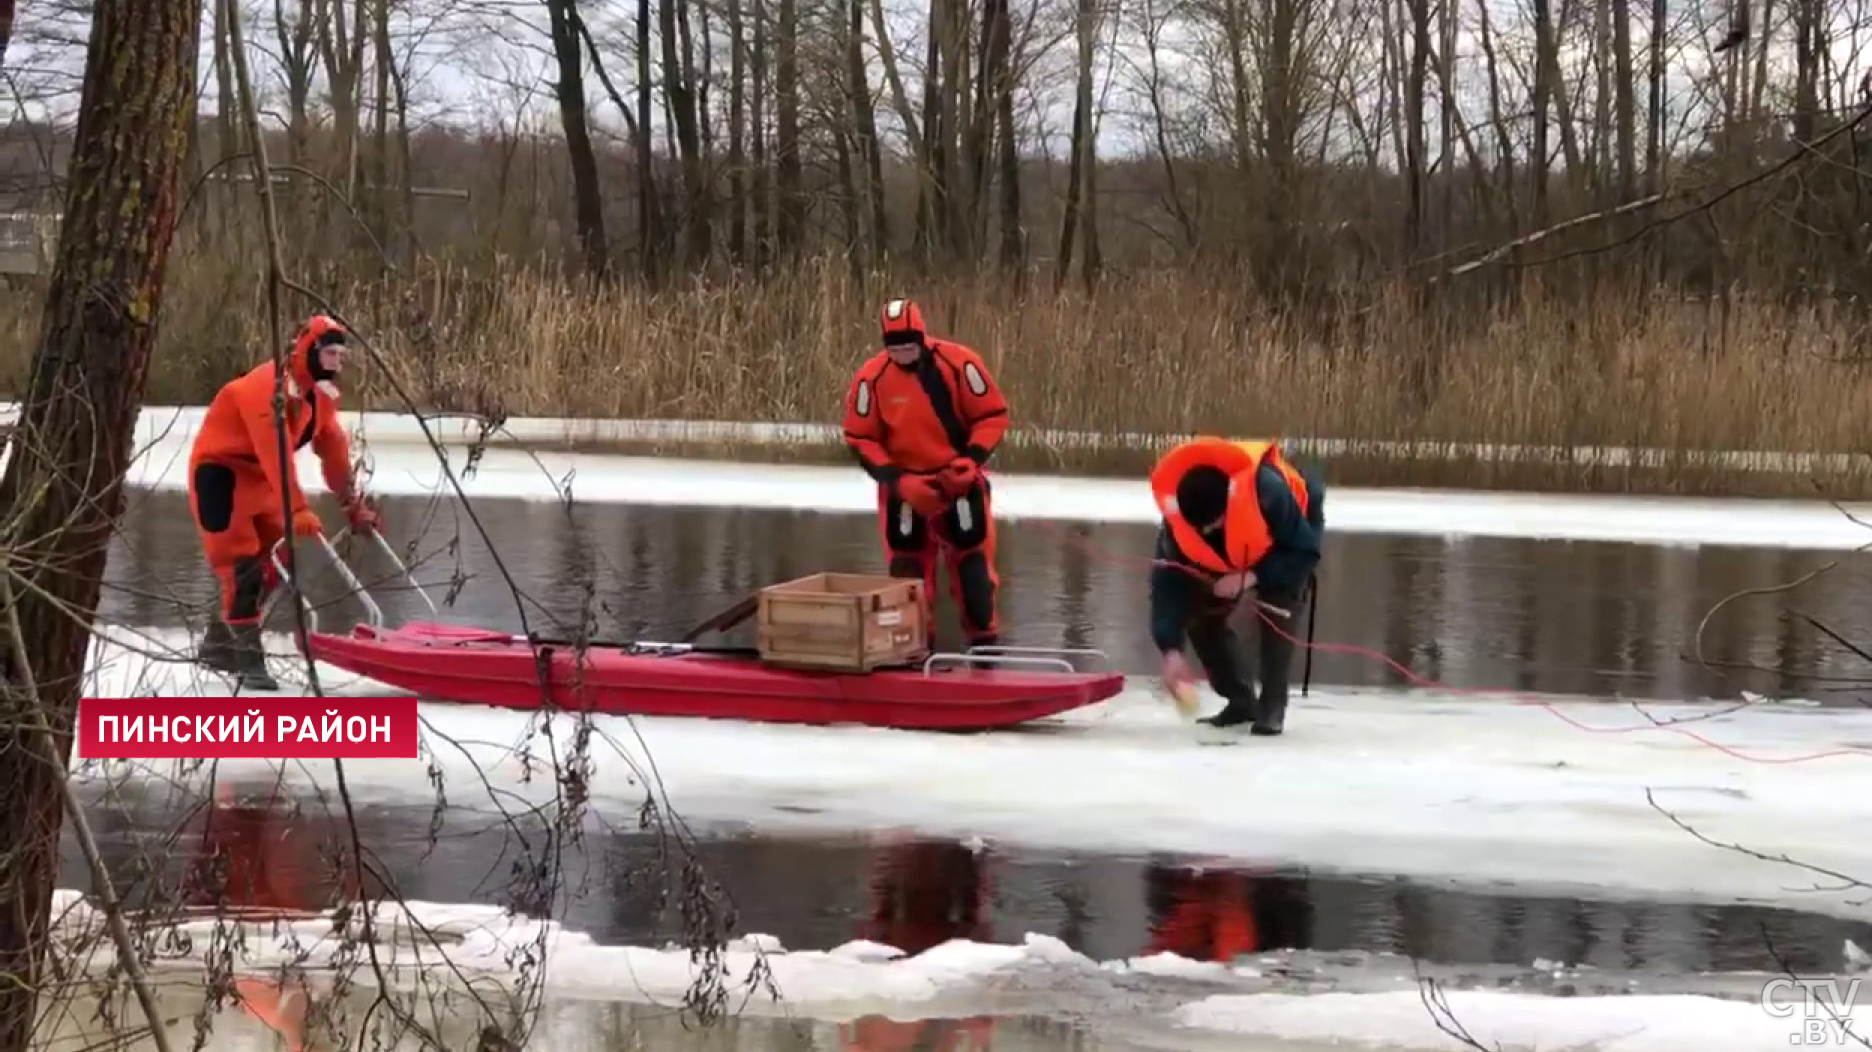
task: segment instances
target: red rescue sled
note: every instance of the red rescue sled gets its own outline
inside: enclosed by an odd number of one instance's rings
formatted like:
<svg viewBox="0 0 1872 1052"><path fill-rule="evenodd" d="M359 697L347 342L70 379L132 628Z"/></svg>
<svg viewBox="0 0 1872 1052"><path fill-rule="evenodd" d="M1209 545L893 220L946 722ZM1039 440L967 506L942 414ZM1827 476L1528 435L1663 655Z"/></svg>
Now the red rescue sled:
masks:
<svg viewBox="0 0 1872 1052"><path fill-rule="evenodd" d="M881 669L867 673L791 669L764 664L752 648L707 648L688 641L733 621L736 611L726 612L676 643L585 644L540 640L501 631L421 621L385 629L381 611L326 541L330 556L367 610L367 621L347 635L323 632L308 624L307 649L314 659L431 700L526 710L548 707L596 714L704 718L816 725L855 724L896 729L982 730L1008 727L1109 700L1124 688L1122 672L1078 670L1072 658L1105 656L1097 650L979 646L964 653L933 653L917 667ZM381 550L396 559L386 542Z"/></svg>

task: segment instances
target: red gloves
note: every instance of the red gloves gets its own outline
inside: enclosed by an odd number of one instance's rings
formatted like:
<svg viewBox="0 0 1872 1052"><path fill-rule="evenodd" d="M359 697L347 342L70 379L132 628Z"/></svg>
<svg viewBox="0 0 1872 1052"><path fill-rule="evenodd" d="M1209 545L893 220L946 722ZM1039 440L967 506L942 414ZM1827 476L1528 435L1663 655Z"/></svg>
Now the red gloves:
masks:
<svg viewBox="0 0 1872 1052"><path fill-rule="evenodd" d="M966 457L958 457L951 461L942 474L944 490L951 499L959 498L968 493L980 479L980 469L974 460Z"/></svg>
<svg viewBox="0 0 1872 1052"><path fill-rule="evenodd" d="M294 514L292 524L292 532L295 537L304 537L317 536L322 533L322 522L316 513L309 509L302 509Z"/></svg>
<svg viewBox="0 0 1872 1052"><path fill-rule="evenodd" d="M906 473L898 478L895 487L897 495L919 515L928 516L939 514L947 506L948 500L944 482L936 475Z"/></svg>
<svg viewBox="0 0 1872 1052"><path fill-rule="evenodd" d="M380 524L380 515L372 503L366 498L360 498L346 503L345 509L352 532L359 535L367 535L377 530Z"/></svg>
<svg viewBox="0 0 1872 1052"><path fill-rule="evenodd" d="M919 515L930 516L941 513L952 503L968 493L981 479L979 466L971 459L959 456L938 473L902 473L893 485L894 493Z"/></svg>

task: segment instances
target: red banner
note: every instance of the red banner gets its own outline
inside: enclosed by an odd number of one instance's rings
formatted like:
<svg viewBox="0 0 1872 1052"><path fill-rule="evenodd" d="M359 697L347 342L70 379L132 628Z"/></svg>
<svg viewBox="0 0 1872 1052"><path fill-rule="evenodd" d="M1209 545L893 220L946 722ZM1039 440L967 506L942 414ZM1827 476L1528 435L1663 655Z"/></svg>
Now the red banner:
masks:
<svg viewBox="0 0 1872 1052"><path fill-rule="evenodd" d="M416 758L418 754L418 700L415 696L294 698L220 697L83 698L76 733L79 754L86 759L252 758L313 759Z"/></svg>

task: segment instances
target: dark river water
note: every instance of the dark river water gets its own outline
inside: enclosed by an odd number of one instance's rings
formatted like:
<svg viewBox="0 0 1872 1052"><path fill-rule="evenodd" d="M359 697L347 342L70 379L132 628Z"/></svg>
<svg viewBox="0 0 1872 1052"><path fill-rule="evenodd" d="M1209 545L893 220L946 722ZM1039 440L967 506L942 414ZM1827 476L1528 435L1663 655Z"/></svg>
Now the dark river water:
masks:
<svg viewBox="0 0 1872 1052"><path fill-rule="evenodd" d="M918 949L954 937L1016 942L1026 932L1048 933L1101 961L1165 950L1204 960L1272 950L1399 953L1454 966L1528 967L1537 959L1646 973L1839 968L1843 938L1872 945L1863 926L1785 910L1466 893L1385 876L1325 878L1302 871L1200 871L1190 859L1057 855L1000 844L988 854L948 841L778 836L752 829L697 829L694 853L735 904L734 932L772 934L794 949L827 948L861 937ZM1854 705L1872 670L1847 644L1872 638L1872 578L1853 556L1795 551L1331 534L1323 570L1316 639L1343 649L1318 654L1311 673L1315 684L1396 685L1410 682L1378 653L1450 687L1682 699L1765 690ZM876 571L882 562L869 516L486 501L475 509L499 559L452 502L404 497L384 504L389 533L452 622L552 633L590 617L600 638L669 639L760 586L824 570ZM1127 673L1155 671L1144 615L1148 527L1014 522L1001 532L1002 619L1009 643L1101 648ZM360 835L398 895L432 901L510 902L522 834L497 814L376 806L360 817ZM558 904L567 924L605 942L659 942L680 933L679 909L660 894L659 837L635 831L634 815L610 816L568 851ZM104 618L144 626L200 625L214 595L181 494L139 493L111 557ZM199 808L151 788L90 805L112 867L140 896L173 882L205 850ZM324 802L300 801L247 815L248 840L265 841L273 895L318 904L335 886L321 846L339 836ZM1023 1020L996 1047L1117 1048L1044 1022ZM414 595L385 587L376 591L391 620L427 615ZM1751 595L1707 616L1727 595L1784 584L1838 559L1841 565L1798 588ZM68 849L62 884L91 885L78 854ZM771 1047L852 1047L814 1040Z"/></svg>
<svg viewBox="0 0 1872 1052"><path fill-rule="evenodd" d="M1413 682L1379 656L1385 655L1424 679L1462 690L1511 690L1672 699L1733 696L1742 689L1857 705L1863 683L1872 697L1872 664L1844 644L1872 643L1872 563L1850 553L1328 533L1316 628L1314 683L1401 686ZM474 509L499 558L452 501L406 498L386 502L388 533L450 621L516 630L565 631L589 613L599 638L671 639L752 590L823 570L880 571L876 523L870 516L746 510L478 501ZM1150 527L1026 521L1005 524L1001 535L1002 621L1009 644L1100 648L1127 673L1153 673L1157 665L1146 627L1145 567L1154 535ZM105 618L146 626L200 625L213 605L213 590L181 493L138 493L111 556ZM375 590L390 620L428 615L416 597L384 587ZM1797 589L1747 595L1708 615L1726 596L1785 584L1836 561L1840 564ZM953 640L953 612L942 596L945 639Z"/></svg>
<svg viewBox="0 0 1872 1052"><path fill-rule="evenodd" d="M1017 943L1028 931L1054 936L1096 960L1170 951L1197 960L1227 961L1239 955L1284 950L1389 952L1447 965L1530 967L1538 959L1605 970L1661 973L1778 968L1773 951L1801 972L1839 967L1844 937L1865 943L1869 926L1786 910L1461 892L1387 877L1324 877L1296 869L1205 869L1190 858L1064 854L895 835L785 836L734 827L694 829L689 836L636 829L635 814L595 816L561 861L559 909L566 924L609 944L658 944L683 936L682 910L663 872L691 856L723 887L734 934L767 933L793 949L824 949L865 937L917 952L953 938ZM347 833L341 803L276 795L271 782L226 787L231 798L212 811L170 789L145 783L90 800L92 820L121 893L174 903L184 887L226 887L229 901L298 909L322 909L336 892ZM372 884L376 891L429 902L515 903L545 838L510 814L413 804L360 809L357 830L387 882ZM228 883L190 885L189 872L221 852L230 860ZM81 855L67 847L61 886L91 886Z"/></svg>

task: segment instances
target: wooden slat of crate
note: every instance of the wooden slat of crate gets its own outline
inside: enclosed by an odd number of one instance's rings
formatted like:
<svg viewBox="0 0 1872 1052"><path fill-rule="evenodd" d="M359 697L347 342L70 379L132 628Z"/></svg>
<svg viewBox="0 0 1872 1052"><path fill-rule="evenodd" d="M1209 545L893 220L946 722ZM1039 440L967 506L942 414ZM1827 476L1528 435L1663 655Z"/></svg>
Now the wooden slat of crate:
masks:
<svg viewBox="0 0 1872 1052"><path fill-rule="evenodd" d="M873 575L822 573L765 588L759 596L757 643L764 662L782 666L866 672L882 666L909 663L923 656L928 646L922 581Z"/></svg>

